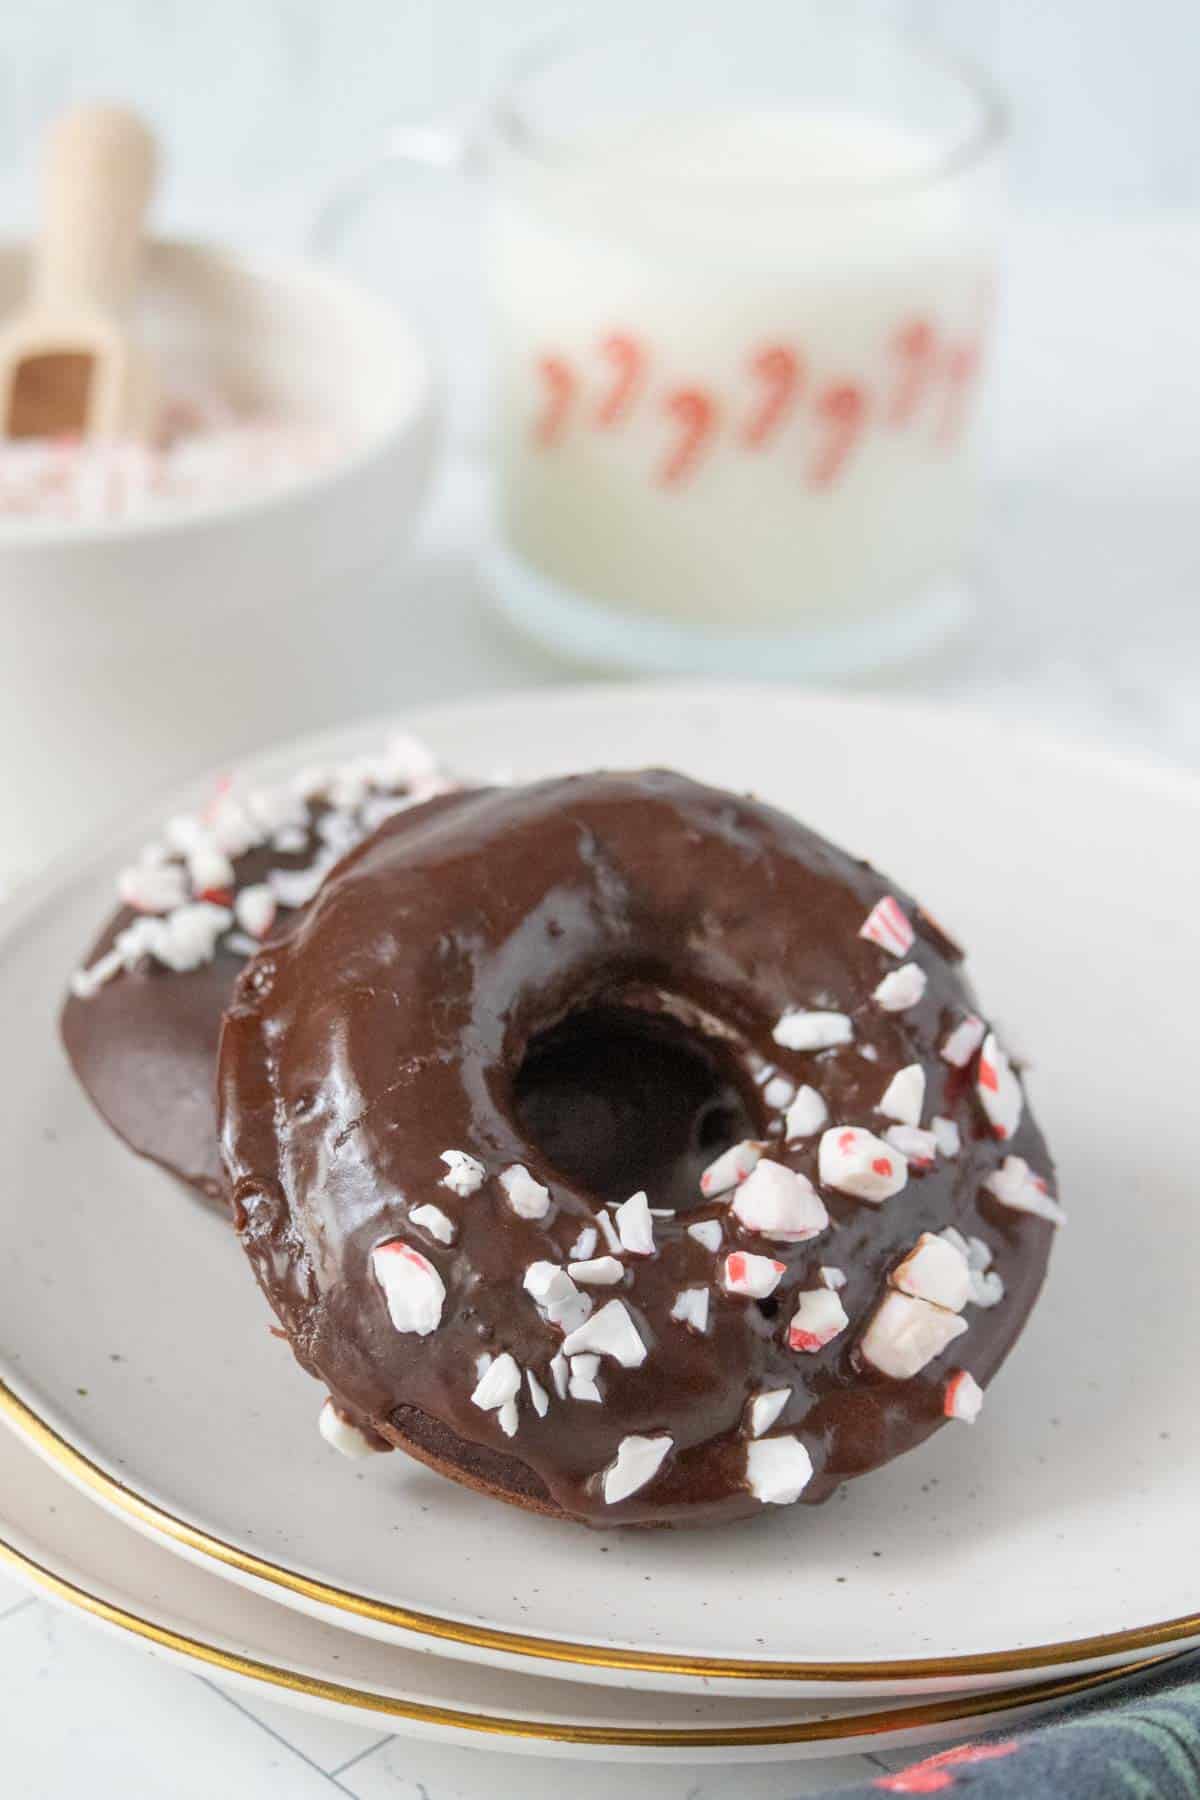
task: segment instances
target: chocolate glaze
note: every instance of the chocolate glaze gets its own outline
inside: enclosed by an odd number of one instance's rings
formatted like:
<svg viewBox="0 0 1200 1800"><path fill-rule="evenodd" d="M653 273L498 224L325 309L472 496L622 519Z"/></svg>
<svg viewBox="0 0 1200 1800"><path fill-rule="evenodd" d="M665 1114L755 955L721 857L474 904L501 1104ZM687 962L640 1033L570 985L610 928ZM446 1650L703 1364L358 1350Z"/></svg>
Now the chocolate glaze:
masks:
<svg viewBox="0 0 1200 1800"><path fill-rule="evenodd" d="M223 1033L218 1081L222 1145L244 1249L298 1356L348 1413L464 1480L589 1523L710 1522L760 1510L745 1484L745 1403L756 1390L789 1386L794 1393L769 1435L798 1434L816 1466L806 1502L920 1442L941 1423L947 1369L965 1366L985 1386L1017 1335L1041 1284L1053 1229L1045 1219L1002 1207L980 1184L1012 1152L1049 1178L1047 1150L1027 1107L1013 1140L996 1143L967 1072L944 1063L937 1046L974 1003L954 945L893 885L776 810L657 771L593 775L454 796L388 824L340 865L292 935L258 955L240 978ZM832 1227L808 1244L771 1243L742 1230L723 1201L698 1202L695 1171L752 1124L776 1159L817 1181L817 1137L787 1146L762 1088L775 1070L821 1089L833 1123L884 1128L875 1106L894 1073L917 1060L927 1072L926 1112L958 1123L963 1153L912 1173L903 1191L880 1207L824 1190ZM650 1353L637 1370L602 1362L603 1404L556 1399L548 1366L561 1340L520 1285L532 1261L562 1261L605 1197L623 1198L645 1185L653 1205L689 1209L654 1221L657 1249L594 1299L623 1298ZM993 1309L967 1307L968 1333L910 1382L861 1367L854 1345L895 1264L921 1233L951 1225L990 1244L1006 1295ZM400 1235L438 1268L448 1292L439 1328L426 1338L395 1331L369 1261L374 1246ZM897 960L858 934L868 911L887 891L895 894L918 930L910 956L929 977L923 1000L902 1014L883 1011L870 996ZM521 1396L516 1437L471 1403L477 1357L508 1350L553 1396L545 1419ZM788 1266L778 1291L764 1302L725 1295L715 1284L718 1260L684 1229L706 1216L724 1222L725 1246L768 1253ZM843 1268L849 1329L815 1355L789 1351L785 1337L797 1290L814 1286L822 1263ZM653 1481L622 1503L606 1506L597 1480L628 1433L667 1433L676 1446ZM782 1051L771 1039L779 1015L797 1005L851 1013L855 1042L818 1053ZM522 1162L554 1197L544 1221L516 1218L494 1177ZM447 1148L477 1156L490 1178L467 1199L441 1185ZM680 1287L710 1286L709 1331L701 1337L668 1317ZM410 1222L411 1209L432 1201L457 1223L457 1241L446 1247Z"/></svg>
<svg viewBox="0 0 1200 1800"><path fill-rule="evenodd" d="M229 945L232 933L225 934L211 961L191 971L170 970L148 959L120 974L88 998L68 995L60 1016L60 1034L75 1076L106 1123L132 1151L156 1163L211 1204L225 1208L227 1191L219 1154L215 1099L215 1070L221 1019L247 956ZM323 848L316 826L329 808L319 800L308 805L309 823L304 846L289 852L265 844L232 859L238 889L263 882L270 871L307 871ZM89 967L112 947L118 935L139 916L123 906L109 920L87 951L83 965ZM298 913L281 905L272 939L289 929ZM401 799L404 789L391 790Z"/></svg>

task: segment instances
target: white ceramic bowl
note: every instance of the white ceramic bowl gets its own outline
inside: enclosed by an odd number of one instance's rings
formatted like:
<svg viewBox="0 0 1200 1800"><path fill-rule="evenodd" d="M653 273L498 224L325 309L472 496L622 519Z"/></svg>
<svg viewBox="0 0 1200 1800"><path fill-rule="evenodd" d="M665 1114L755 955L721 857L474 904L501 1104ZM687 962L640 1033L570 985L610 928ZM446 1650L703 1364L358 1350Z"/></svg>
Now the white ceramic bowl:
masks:
<svg viewBox="0 0 1200 1800"><path fill-rule="evenodd" d="M192 387L205 384L276 413L327 424L338 446L331 461L284 488L136 519L61 524L22 519L0 520L0 872L36 861L92 819L118 811L141 791L285 730L333 716L353 702L353 665L371 656L374 611L381 603L367 578L409 530L426 487L433 444L433 383L426 353L405 320L387 303L321 267L182 242L156 241L147 252L140 325L151 348ZM0 246L0 317L25 289L25 251Z"/></svg>

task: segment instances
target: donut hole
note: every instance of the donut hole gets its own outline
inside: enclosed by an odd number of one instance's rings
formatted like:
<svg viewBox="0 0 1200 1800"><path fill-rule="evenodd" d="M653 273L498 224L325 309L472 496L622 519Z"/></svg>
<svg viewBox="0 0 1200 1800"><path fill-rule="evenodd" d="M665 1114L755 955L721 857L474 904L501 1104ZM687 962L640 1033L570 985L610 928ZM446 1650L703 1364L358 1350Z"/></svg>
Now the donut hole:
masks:
<svg viewBox="0 0 1200 1800"><path fill-rule="evenodd" d="M514 1110L525 1136L572 1185L584 1188L599 1204L622 1201L644 1188L652 1206L683 1212L702 1204L698 1180L705 1166L732 1144L761 1133L730 1051L674 1018L615 1004L596 1004L571 1013L529 1042L514 1083Z"/></svg>

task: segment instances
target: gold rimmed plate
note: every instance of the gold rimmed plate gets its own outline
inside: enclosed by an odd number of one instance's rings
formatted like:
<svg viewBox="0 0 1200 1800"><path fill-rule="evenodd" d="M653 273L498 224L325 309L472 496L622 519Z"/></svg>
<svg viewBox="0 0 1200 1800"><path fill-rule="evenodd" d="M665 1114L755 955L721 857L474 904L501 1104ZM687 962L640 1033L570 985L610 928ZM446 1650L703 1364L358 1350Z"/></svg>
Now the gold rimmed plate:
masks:
<svg viewBox="0 0 1200 1800"><path fill-rule="evenodd" d="M1200 936L1190 900L1200 878L1197 787L1185 779L1034 743L960 715L759 690L677 687L578 691L455 707L407 721L467 773L507 764L520 778L570 766L664 762L779 802L897 874L970 946L977 980L1034 1066L1034 1095L1059 1157L1069 1212L1044 1298L973 1429L955 1428L819 1509L787 1508L725 1532L598 1534L547 1524L450 1485L398 1456L349 1467L315 1433L318 1394L274 1337L230 1232L108 1137L75 1089L53 1036L61 983L109 905L112 870L153 828L161 811L11 905L0 919L0 1092L7 1152L0 1202L7 1254L0 1269L0 1412L74 1481L183 1556L331 1623L497 1666L651 1688L842 1697L991 1686L1115 1665L1155 1649L1200 1640L1200 1581L1189 1560L1191 1501L1200 1473L1200 1427L1189 1395L1200 1330L1189 1290L1197 1238L1189 1168L1195 1063L1192 1015ZM274 768L377 741L369 731L279 752Z"/></svg>

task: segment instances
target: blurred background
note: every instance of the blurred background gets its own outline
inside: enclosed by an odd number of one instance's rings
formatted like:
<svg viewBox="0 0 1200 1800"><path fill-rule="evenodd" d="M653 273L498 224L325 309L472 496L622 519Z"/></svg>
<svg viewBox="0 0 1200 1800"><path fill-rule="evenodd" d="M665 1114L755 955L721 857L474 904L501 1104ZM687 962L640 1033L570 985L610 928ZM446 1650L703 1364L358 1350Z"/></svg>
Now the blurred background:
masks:
<svg viewBox="0 0 1200 1800"><path fill-rule="evenodd" d="M1060 0L1053 6L980 0L894 0L851 7L831 2L828 10L925 31L983 68L1011 105L1011 213L1006 224L996 342L986 370L978 438L984 501L970 556L976 613L969 629L944 649L864 682L893 692L966 702L1045 728L1200 766L1200 535L1195 530L1200 394L1200 100L1195 9L1189 0ZM0 36L0 204L5 232L22 234L33 221L39 137L49 117L72 100L102 96L128 100L152 121L164 145L164 172L152 215L155 229L261 249L303 250L319 200L337 178L369 160L398 119L471 114L516 51L550 18L543 0L408 0L208 0L201 8L171 0L44 0L36 8L10 9ZM487 508L487 388L478 186L428 174L392 173L379 180L335 257L341 270L399 303L435 347L448 398L445 438L415 544L371 577L382 634L345 681L316 682L295 698L294 728L480 691L561 681L579 671L513 634L490 613L475 556ZM274 713L266 730L243 716L227 741L233 754L277 733ZM264 593L262 603L286 619L287 595Z"/></svg>

